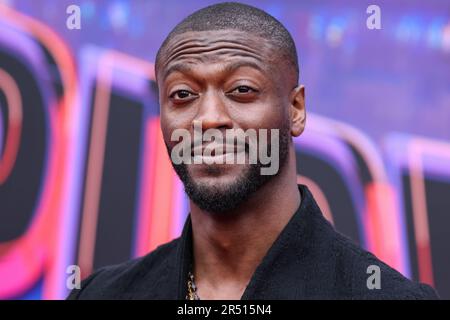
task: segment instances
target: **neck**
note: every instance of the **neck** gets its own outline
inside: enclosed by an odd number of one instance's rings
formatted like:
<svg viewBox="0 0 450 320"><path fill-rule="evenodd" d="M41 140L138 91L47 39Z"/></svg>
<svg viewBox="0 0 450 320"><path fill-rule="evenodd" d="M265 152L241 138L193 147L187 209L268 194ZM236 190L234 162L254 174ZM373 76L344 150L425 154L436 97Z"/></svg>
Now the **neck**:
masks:
<svg viewBox="0 0 450 320"><path fill-rule="evenodd" d="M194 273L199 295L202 299L240 299L255 270L262 260L276 239L298 208L301 200L297 185L296 175L295 156L292 148L286 164L279 174L265 184L248 199L232 212L226 213L219 216L203 211L191 202L191 214L193 233Z"/></svg>

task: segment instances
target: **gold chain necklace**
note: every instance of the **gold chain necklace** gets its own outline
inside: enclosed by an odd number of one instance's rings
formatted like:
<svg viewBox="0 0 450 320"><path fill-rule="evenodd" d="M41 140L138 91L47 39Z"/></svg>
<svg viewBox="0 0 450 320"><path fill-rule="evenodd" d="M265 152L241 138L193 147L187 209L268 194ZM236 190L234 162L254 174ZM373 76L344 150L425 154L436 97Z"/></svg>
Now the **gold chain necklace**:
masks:
<svg viewBox="0 0 450 320"><path fill-rule="evenodd" d="M187 294L186 299L189 300L200 300L200 298L197 293L197 288L194 281L194 276L191 271L188 273L187 290L188 291Z"/></svg>

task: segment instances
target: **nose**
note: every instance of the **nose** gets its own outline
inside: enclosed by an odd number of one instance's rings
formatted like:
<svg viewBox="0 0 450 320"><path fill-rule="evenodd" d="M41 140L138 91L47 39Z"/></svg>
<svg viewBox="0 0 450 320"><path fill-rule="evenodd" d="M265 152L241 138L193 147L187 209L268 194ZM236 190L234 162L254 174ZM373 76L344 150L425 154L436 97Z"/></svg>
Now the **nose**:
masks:
<svg viewBox="0 0 450 320"><path fill-rule="evenodd" d="M192 122L192 128L194 128L194 124L199 125L200 122L202 126L202 130L206 130L212 128L222 130L229 129L233 127L232 119L230 117L226 104L224 100L225 96L218 92L209 91L204 94L200 102L198 111Z"/></svg>

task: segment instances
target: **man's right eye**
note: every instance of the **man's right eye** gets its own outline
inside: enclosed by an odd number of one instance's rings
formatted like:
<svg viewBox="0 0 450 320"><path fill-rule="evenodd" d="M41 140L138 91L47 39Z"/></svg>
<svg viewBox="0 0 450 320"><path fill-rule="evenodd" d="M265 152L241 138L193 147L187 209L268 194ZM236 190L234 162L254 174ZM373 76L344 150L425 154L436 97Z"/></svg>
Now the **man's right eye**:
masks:
<svg viewBox="0 0 450 320"><path fill-rule="evenodd" d="M178 90L174 92L168 96L172 99L177 100L186 100L190 98L195 95L193 93L187 90Z"/></svg>

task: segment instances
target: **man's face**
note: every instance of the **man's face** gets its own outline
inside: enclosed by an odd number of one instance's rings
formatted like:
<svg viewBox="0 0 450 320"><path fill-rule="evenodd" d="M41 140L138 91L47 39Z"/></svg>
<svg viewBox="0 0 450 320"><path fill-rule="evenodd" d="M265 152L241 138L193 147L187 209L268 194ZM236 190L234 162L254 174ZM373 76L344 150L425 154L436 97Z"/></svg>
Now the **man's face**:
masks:
<svg viewBox="0 0 450 320"><path fill-rule="evenodd" d="M243 32L230 30L216 31L189 32L173 38L168 44L158 63L157 74L161 112L161 124L164 140L170 153L178 141L171 141L172 132L177 129L187 129L194 137L194 125L201 123L203 131L213 128L223 131L231 129L255 129L257 133L261 129L279 129L280 171L287 157L290 131L288 107L292 81L287 74L286 63L281 63L272 45L266 40ZM231 210L272 177L261 176L258 164L249 164L247 160L245 164L188 164L174 165L175 169L184 183L186 191L193 201L200 207L208 211L217 212ZM200 146L204 149L210 142L203 142Z"/></svg>

